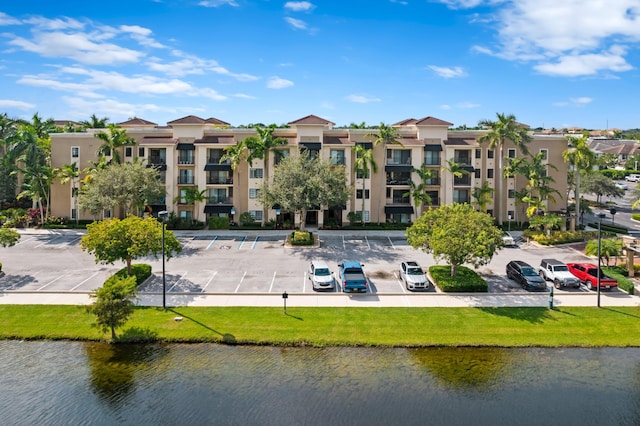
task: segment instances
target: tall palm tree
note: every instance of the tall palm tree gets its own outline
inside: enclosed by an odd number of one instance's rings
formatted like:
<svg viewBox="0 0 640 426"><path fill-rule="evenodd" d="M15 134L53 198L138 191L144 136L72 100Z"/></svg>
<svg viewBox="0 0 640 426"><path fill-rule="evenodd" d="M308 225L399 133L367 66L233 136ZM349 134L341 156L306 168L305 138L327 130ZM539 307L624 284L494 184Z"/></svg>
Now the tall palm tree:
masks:
<svg viewBox="0 0 640 426"><path fill-rule="evenodd" d="M51 118L44 120L36 113L33 116L30 124L31 124L38 138L46 138L49 134L57 131L57 127L53 118Z"/></svg>
<svg viewBox="0 0 640 426"><path fill-rule="evenodd" d="M497 151L498 155L498 170L503 170L504 166L504 146L507 141L511 141L523 154L528 154L527 144L533 139L528 133L527 129L517 122L515 116L512 114L497 113L497 121L483 120L479 121L478 125L482 127L486 127L490 130L478 138L478 142L482 144L487 144L489 149ZM502 224L504 220L503 208L504 188L505 175L496 172L496 178L498 181L496 199L495 205L497 213L498 222Z"/></svg>
<svg viewBox="0 0 640 426"><path fill-rule="evenodd" d="M470 174L470 171L465 168L461 163L456 162L454 158L450 158L452 159L447 160L445 165L441 167L441 171L445 172L449 172L455 178L460 178L466 175ZM451 192L453 193L453 188L451 188Z"/></svg>
<svg viewBox="0 0 640 426"><path fill-rule="evenodd" d="M196 186L192 187L188 187L184 188L184 194L178 196L173 199L174 203L179 203L183 198L187 204L192 205L203 201L207 199L207 190L200 190ZM198 211L196 207L196 214L194 218L195 221L198 221Z"/></svg>
<svg viewBox="0 0 640 426"><path fill-rule="evenodd" d="M527 183L524 189L524 194L521 199L524 202L528 203L527 216L531 217L542 212L546 209L544 203L545 199L556 201L552 194L561 194L550 185L556 181L548 174L547 169L550 168L557 169L554 165L545 163L544 153L541 152L532 157L526 158L517 158L509 159L508 163L504 170L504 175L510 177L517 175L521 175L527 179Z"/></svg>
<svg viewBox="0 0 640 426"><path fill-rule="evenodd" d="M404 195L413 199L417 209L425 204L431 204L431 196L424 191L427 186L426 182L433 177L433 172L435 171L428 169L424 164L419 168L413 168L411 172L418 174L421 183L417 184L411 179L409 179L408 184L411 190Z"/></svg>
<svg viewBox="0 0 640 426"><path fill-rule="evenodd" d="M576 218L580 218L581 203L577 201L580 200L580 176L581 172L589 173L597 162L597 158L594 152L589 147L586 135L579 138L571 138L570 136L569 141L572 147L563 152L563 159L573 170L575 189L574 193L576 202L575 201ZM575 221L571 220L571 230L575 231Z"/></svg>
<svg viewBox="0 0 640 426"><path fill-rule="evenodd" d="M394 145L405 146L400 142L401 136L396 128L388 125L383 122L377 127L377 132L367 135L373 139L373 145L376 146L381 145L385 148L390 145ZM380 188L384 188L386 183L386 178L384 173L381 175ZM379 215L380 208L380 204L376 210ZM383 197L379 198L379 203L382 202ZM376 169L373 173L377 173Z"/></svg>
<svg viewBox="0 0 640 426"><path fill-rule="evenodd" d="M76 186L79 184L78 180L80 173L76 162L69 164L65 164L61 167L54 170L54 173L57 179L59 179L61 184L65 184L70 181L72 185L72 196L74 201L75 217L76 225L79 221L78 202L78 198L79 188Z"/></svg>
<svg viewBox="0 0 640 426"><path fill-rule="evenodd" d="M16 169L16 163L17 157L21 154L15 149L19 141L16 136L18 131L19 122L14 119L9 118L6 113L0 114L0 201L3 201L14 198L16 194L17 180L15 174L13 173Z"/></svg>
<svg viewBox="0 0 640 426"><path fill-rule="evenodd" d="M112 155L112 161L117 164L121 164L121 156L120 152L122 147L129 146L134 146L136 143L135 139L127 135L126 130L119 128L114 124L109 124L108 127L109 133L108 133L102 131L94 135L104 143L98 148L97 155L100 156L107 156Z"/></svg>
<svg viewBox="0 0 640 426"><path fill-rule="evenodd" d="M370 172L377 173L377 164L375 161L373 149L368 149L361 145L355 145L353 149L356 157L354 164L354 170L362 175L362 194L361 217L362 226L364 226L365 196L366 179L370 176Z"/></svg>

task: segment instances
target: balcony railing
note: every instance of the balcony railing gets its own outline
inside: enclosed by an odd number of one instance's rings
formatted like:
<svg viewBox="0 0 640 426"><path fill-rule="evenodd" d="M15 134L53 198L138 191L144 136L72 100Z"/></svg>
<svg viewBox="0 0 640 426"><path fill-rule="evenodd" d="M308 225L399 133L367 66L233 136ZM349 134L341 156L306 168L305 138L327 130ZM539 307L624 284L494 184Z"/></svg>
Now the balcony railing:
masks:
<svg viewBox="0 0 640 426"><path fill-rule="evenodd" d="M408 185L410 179L405 177L406 178L387 178L387 185Z"/></svg>
<svg viewBox="0 0 640 426"><path fill-rule="evenodd" d="M425 185L432 186L439 186L441 181L440 182L440 178L429 178L424 181Z"/></svg>
<svg viewBox="0 0 640 426"><path fill-rule="evenodd" d="M219 177L215 176L217 177L208 177L207 180L207 184L211 185L214 184L233 184L233 178L231 177L227 177L223 178Z"/></svg>
<svg viewBox="0 0 640 426"><path fill-rule="evenodd" d="M162 165L166 164L166 160L164 158L157 156L150 156L148 162L152 165Z"/></svg>
<svg viewBox="0 0 640 426"><path fill-rule="evenodd" d="M193 185L194 183L194 176L182 176L178 178L178 184L181 185Z"/></svg>
<svg viewBox="0 0 640 426"><path fill-rule="evenodd" d="M230 165L231 163L230 159L227 159L222 162L220 162L220 161L222 157L211 156L207 158L207 164L221 164Z"/></svg>
<svg viewBox="0 0 640 426"><path fill-rule="evenodd" d="M195 164L195 162L193 158L182 158L178 159L178 164L181 165L191 165Z"/></svg>
<svg viewBox="0 0 640 426"><path fill-rule="evenodd" d="M231 197L224 197L212 196L214 197L209 197L206 202L207 205L226 204L232 204L233 202L233 198Z"/></svg>
<svg viewBox="0 0 640 426"><path fill-rule="evenodd" d="M386 200L386 204L389 205L409 205L411 204L409 195L406 197L399 197L387 198Z"/></svg>

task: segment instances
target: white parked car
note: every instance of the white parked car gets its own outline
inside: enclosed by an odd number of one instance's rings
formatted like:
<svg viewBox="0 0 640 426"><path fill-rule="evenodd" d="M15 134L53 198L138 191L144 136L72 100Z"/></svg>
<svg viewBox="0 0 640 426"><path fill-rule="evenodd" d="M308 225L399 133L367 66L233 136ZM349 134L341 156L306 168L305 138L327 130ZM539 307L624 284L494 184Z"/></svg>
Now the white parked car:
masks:
<svg viewBox="0 0 640 426"><path fill-rule="evenodd" d="M516 245L515 240L511 234L509 232L505 231L504 231L502 239L503 243L504 246L509 247L514 246Z"/></svg>
<svg viewBox="0 0 640 426"><path fill-rule="evenodd" d="M405 283L407 290L415 290L420 289L425 290L429 288L429 282L424 272L417 262L413 261L405 261L401 263L400 274L401 280Z"/></svg>
<svg viewBox="0 0 640 426"><path fill-rule="evenodd" d="M640 174L630 174L625 177L625 180L631 182L640 182Z"/></svg>
<svg viewBox="0 0 640 426"><path fill-rule="evenodd" d="M335 282L333 274L330 269L327 263L321 260L312 260L309 267L308 276L312 283L313 290L331 290L334 288Z"/></svg>
<svg viewBox="0 0 640 426"><path fill-rule="evenodd" d="M617 182L615 183L616 187L617 187L623 190L627 190L628 188L627 184L623 182Z"/></svg>

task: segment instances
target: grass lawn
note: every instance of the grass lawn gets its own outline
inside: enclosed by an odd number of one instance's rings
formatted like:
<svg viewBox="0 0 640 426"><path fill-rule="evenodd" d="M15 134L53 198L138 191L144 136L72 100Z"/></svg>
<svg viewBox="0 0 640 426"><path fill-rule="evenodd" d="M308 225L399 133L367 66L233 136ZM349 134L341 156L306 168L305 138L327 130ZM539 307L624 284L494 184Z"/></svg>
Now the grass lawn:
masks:
<svg viewBox="0 0 640 426"><path fill-rule="evenodd" d="M117 331L118 337L124 340L147 340L177 342L224 342L232 344L386 346L495 346L514 347L537 346L610 346L617 347L640 346L640 309L632 307L601 308L589 307L570 307L551 310L542 308L289 308L286 315L278 308L234 307L183 307L168 309L139 307L126 325ZM49 305L0 305L0 339L43 339L98 340L109 339L110 333L104 334L92 326L94 317L86 312L86 307ZM177 316L182 317L182 321L174 321Z"/></svg>

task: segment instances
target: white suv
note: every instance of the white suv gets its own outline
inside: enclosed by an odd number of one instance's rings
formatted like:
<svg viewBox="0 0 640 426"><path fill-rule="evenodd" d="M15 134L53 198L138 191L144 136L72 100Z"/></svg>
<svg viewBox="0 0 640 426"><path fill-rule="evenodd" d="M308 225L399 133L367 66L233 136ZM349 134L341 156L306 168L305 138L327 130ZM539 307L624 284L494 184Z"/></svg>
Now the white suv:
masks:
<svg viewBox="0 0 640 426"><path fill-rule="evenodd" d="M308 276L312 283L313 290L333 290L335 282L333 274L330 269L327 263L321 260L312 260L309 267Z"/></svg>
<svg viewBox="0 0 640 426"><path fill-rule="evenodd" d="M417 262L413 261L405 261L401 263L400 274L401 280L405 283L407 290L414 290L421 289L425 290L429 288L429 282L424 272Z"/></svg>
<svg viewBox="0 0 640 426"><path fill-rule="evenodd" d="M640 174L630 174L625 177L625 180L631 182L640 182Z"/></svg>

